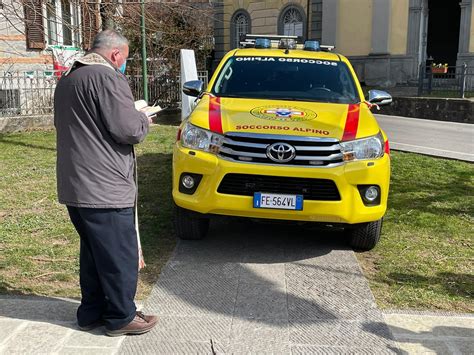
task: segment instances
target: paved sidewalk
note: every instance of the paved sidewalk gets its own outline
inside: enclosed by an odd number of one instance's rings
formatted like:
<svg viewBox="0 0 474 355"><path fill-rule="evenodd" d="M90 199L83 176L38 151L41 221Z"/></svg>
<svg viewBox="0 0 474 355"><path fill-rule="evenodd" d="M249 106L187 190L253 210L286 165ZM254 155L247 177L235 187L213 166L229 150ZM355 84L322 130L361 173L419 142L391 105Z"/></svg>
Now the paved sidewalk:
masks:
<svg viewBox="0 0 474 355"><path fill-rule="evenodd" d="M412 354L474 354L474 315L467 314L463 315L448 314L425 312L395 311L386 311L384 314L385 319L400 348L405 352Z"/></svg>
<svg viewBox="0 0 474 355"><path fill-rule="evenodd" d="M78 302L74 300L42 297L20 297L0 296L0 354L98 354L105 355L118 353L119 348L125 337L112 338L105 336L103 327L91 332L83 332L78 330L75 316Z"/></svg>
<svg viewBox="0 0 474 355"><path fill-rule="evenodd" d="M157 314L160 319L157 328L142 336L126 338L120 351L127 354L223 353L235 354L250 353L298 354L303 353L358 353L387 354L396 352L396 346L381 313L377 308L373 297L353 252L347 248L341 234L294 226L230 222L214 224L206 240L180 242L173 257L164 269L145 307L146 312Z"/></svg>
<svg viewBox="0 0 474 355"><path fill-rule="evenodd" d="M413 312L380 311L376 306L366 280L363 276L352 251L347 248L343 236L339 233L286 225L272 225L222 220L213 225L208 240L180 242L173 256L164 269L144 308L160 316L158 326L150 333L140 336L111 338L104 335L104 327L88 333L79 331L75 324L77 301L57 298L0 296L0 354L213 354L241 354L245 353L304 354L322 353L327 354L381 354L398 353L421 354L474 354L474 316Z"/></svg>

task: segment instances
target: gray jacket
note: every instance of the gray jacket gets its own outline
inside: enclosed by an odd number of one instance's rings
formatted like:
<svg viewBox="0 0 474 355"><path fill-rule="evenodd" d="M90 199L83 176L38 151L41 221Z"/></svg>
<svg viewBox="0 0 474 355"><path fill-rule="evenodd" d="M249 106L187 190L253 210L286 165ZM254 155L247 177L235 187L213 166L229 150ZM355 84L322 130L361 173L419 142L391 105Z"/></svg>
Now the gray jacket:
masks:
<svg viewBox="0 0 474 355"><path fill-rule="evenodd" d="M70 206L94 208L122 208L135 206L136 188L134 180L134 160L133 145L142 141L148 132L149 125L146 115L136 110L130 88L125 76L114 68L106 59L95 53L91 53L76 61L71 68L59 81L54 94L54 122L57 132L57 185L59 202Z"/></svg>

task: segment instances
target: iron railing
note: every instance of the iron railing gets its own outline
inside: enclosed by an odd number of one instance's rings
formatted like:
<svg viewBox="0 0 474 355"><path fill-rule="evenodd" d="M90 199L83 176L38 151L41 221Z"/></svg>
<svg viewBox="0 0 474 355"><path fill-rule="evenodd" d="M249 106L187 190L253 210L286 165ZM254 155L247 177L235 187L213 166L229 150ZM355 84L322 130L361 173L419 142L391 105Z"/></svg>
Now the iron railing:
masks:
<svg viewBox="0 0 474 355"><path fill-rule="evenodd" d="M5 72L0 71L0 117L11 116L49 115L53 113L54 99L54 91L62 72L50 70L50 71ZM150 103L157 103L164 108L167 107L179 107L181 99L179 77L157 73L150 73L148 76L148 87ZM143 99L142 75L130 75L128 77L135 100ZM198 77L207 85L208 79L208 75L206 71L198 71Z"/></svg>
<svg viewBox="0 0 474 355"><path fill-rule="evenodd" d="M167 107L178 107L181 101L180 82L180 76L174 76L157 72L155 73L151 72L148 76L148 94L150 103L158 103L162 108ZM143 75L127 75L133 94L136 100L143 98ZM207 71L198 71L198 79L203 81L206 88L208 81L208 75Z"/></svg>
<svg viewBox="0 0 474 355"><path fill-rule="evenodd" d="M430 95L431 96L454 97L458 97L462 98L474 96L474 67L470 67L466 64L459 66L436 67L432 66L426 66L422 64L419 69L419 75L418 96Z"/></svg>
<svg viewBox="0 0 474 355"><path fill-rule="evenodd" d="M0 72L0 116L39 115L52 114L54 91L61 72L49 71L6 72Z"/></svg>

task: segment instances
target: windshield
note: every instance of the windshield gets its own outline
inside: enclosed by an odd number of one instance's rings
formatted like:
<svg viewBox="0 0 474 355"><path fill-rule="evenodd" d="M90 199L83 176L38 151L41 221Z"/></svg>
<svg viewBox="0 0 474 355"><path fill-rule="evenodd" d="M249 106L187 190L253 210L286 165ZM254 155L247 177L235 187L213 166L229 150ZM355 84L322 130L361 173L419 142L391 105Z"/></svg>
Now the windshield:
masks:
<svg viewBox="0 0 474 355"><path fill-rule="evenodd" d="M339 61L327 61L297 58L275 57L232 57L226 62L218 76L212 91L216 96L227 97L270 99L301 101L309 101L343 103L356 103L360 101L352 77L346 64Z"/></svg>

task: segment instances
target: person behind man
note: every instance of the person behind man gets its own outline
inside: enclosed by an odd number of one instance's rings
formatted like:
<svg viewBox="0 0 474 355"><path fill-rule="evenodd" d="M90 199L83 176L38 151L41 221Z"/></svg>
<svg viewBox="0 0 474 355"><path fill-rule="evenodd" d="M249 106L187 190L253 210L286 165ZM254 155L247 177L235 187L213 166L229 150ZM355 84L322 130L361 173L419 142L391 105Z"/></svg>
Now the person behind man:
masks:
<svg viewBox="0 0 474 355"><path fill-rule="evenodd" d="M54 122L57 132L57 185L59 202L66 205L72 222L80 237L80 282L82 297L77 313L78 326L82 330L90 330L105 324L106 335L115 336L129 334L141 334L150 330L157 322L157 316L148 316L136 311L134 300L138 276L138 246L134 221L134 206L137 192L134 177L134 156L133 145L143 141L148 132L150 122L145 114L135 109L132 94L126 78L123 73L129 50L128 40L115 30L104 30L95 37L90 52L75 62L59 81L54 96Z"/></svg>

